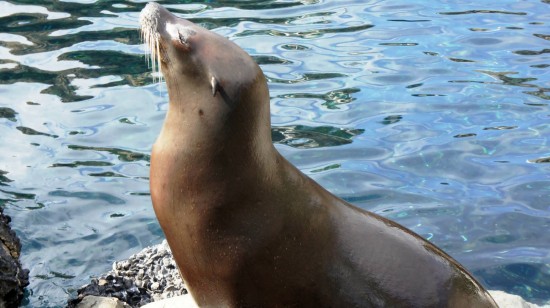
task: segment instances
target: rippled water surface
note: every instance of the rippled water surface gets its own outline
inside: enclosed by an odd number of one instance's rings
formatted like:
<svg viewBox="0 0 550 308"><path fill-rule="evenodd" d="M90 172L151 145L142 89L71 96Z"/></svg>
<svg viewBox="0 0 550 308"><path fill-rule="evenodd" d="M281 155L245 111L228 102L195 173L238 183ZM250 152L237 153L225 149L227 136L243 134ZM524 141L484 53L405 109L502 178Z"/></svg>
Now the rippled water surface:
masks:
<svg viewBox="0 0 550 308"><path fill-rule="evenodd" d="M259 62L269 80L274 143L295 165L336 194L360 206L396 220L434 242L464 264L487 288L504 290L538 303L550 300L550 4L549 0L459 1L380 1L304 0L240 1L161 1L174 12L234 40ZM13 226L23 241L23 264L32 271L26 307L62 306L89 277L108 271L112 262L161 241L163 236L152 211L148 187L149 153L166 111L167 90L153 80L139 37L138 16L145 1L0 1L0 204L13 219Z"/></svg>

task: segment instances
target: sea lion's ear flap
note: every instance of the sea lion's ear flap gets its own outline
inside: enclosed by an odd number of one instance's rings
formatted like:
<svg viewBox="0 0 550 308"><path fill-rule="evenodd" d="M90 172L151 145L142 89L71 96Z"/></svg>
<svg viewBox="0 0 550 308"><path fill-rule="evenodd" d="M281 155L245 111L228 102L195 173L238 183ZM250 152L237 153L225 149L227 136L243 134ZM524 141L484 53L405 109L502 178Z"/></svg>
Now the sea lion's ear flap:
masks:
<svg viewBox="0 0 550 308"><path fill-rule="evenodd" d="M219 93L219 89L220 85L216 77L212 76L211 79L211 81L212 93L214 97L218 91Z"/></svg>

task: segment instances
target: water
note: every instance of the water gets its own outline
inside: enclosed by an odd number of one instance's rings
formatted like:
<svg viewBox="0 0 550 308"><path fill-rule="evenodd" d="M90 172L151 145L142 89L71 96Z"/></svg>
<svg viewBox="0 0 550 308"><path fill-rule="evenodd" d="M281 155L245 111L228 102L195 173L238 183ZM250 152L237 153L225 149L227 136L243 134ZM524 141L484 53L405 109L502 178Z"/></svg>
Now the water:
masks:
<svg viewBox="0 0 550 308"><path fill-rule="evenodd" d="M195 3L161 2L175 12L230 38L255 57L268 76L272 99L273 136L279 150L302 170L336 194L360 206L396 220L437 244L465 265L488 288L508 291L540 304L550 299L550 107L550 4L549 0L459 1L318 1L314 0L234 1ZM154 82L140 45L137 20L145 1L0 1L0 204L13 219L12 225L23 242L23 264L32 271L25 307L61 307L79 286L109 269L111 263L161 241L162 233L152 211L148 187L149 152L162 123L167 106L166 89Z"/></svg>

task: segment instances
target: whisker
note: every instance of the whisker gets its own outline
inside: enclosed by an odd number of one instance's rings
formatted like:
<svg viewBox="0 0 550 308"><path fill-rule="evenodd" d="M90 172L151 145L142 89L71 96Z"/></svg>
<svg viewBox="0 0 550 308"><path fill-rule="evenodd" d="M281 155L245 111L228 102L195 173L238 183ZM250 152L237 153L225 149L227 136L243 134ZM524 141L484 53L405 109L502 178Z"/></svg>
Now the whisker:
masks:
<svg viewBox="0 0 550 308"><path fill-rule="evenodd" d="M146 61L148 65L152 70L153 77L153 81L156 82L158 77L159 86L162 82L161 66L160 51L160 46L158 34L151 29L150 25L145 25L147 26L141 28L141 38L144 43L145 48L148 55L146 55Z"/></svg>

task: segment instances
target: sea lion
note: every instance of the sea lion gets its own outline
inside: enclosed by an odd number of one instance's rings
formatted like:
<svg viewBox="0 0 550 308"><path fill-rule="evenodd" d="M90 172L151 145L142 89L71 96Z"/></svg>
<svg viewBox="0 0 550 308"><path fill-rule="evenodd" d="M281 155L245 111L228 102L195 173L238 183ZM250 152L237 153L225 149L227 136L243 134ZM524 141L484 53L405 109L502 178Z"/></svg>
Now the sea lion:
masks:
<svg viewBox="0 0 550 308"><path fill-rule="evenodd" d="M271 141L268 85L261 69L245 51L225 38L178 17L156 3L148 3L141 13L140 22L144 39L151 48L153 62L157 59L168 89L169 107L161 132L152 149L150 176L150 188L154 209L184 280L198 305L220 307L495 307L495 302L479 283L459 264L444 252L411 231L385 218L358 208L333 195L302 173L278 153Z"/></svg>

